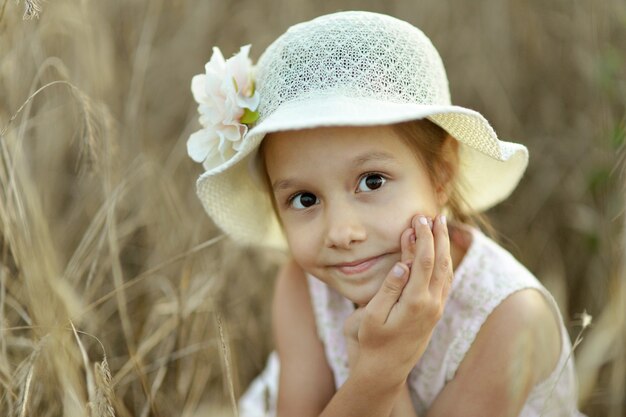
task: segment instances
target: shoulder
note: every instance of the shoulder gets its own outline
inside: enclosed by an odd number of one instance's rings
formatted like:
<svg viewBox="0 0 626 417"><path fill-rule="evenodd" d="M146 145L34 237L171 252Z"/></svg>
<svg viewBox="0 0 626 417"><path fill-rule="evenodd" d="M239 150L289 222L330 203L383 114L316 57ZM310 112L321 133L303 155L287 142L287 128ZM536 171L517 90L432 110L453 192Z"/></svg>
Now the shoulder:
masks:
<svg viewBox="0 0 626 417"><path fill-rule="evenodd" d="M479 348L479 344L484 338L488 341L500 339L500 335L509 337L503 343L509 343L516 349L525 349L529 352L539 353L540 361L536 363L540 379L549 375L559 359L561 349L561 319L553 299L533 274L508 251L488 237L479 234L478 238L483 247L481 267L476 269L474 279L469 280L476 284L473 289L484 294L491 299L479 307L487 314L474 342L468 353ZM532 343L527 349L523 346L527 343Z"/></svg>
<svg viewBox="0 0 626 417"><path fill-rule="evenodd" d="M511 372L516 366L523 367L530 372L528 376L533 385L547 378L553 371L559 359L561 348L560 318L556 315L545 296L538 289L528 288L515 292L503 300L488 317L478 334L475 342L469 350L468 355L485 352L499 356L504 360L511 361ZM525 358L526 360L516 364L514 358Z"/></svg>
<svg viewBox="0 0 626 417"><path fill-rule="evenodd" d="M481 233L474 233L476 249L475 257L478 261L465 277L466 281L457 295L466 301L469 308L465 311L475 316L467 318L477 333L457 371L461 372L477 357L481 357L486 354L506 362L512 361L516 364L523 364L533 385L549 376L559 359L561 348L560 316L548 292L531 272L508 251L491 239Z"/></svg>
<svg viewBox="0 0 626 417"><path fill-rule="evenodd" d="M453 379L446 385L433 405L431 416L447 414L462 411L468 415L518 415L534 386L547 378L554 370L560 357L561 343L559 320L555 315L543 294L534 289L523 289L512 294L502 301L488 317L480 329L476 338L461 363ZM463 405L463 410L454 410L455 404Z"/></svg>
<svg viewBox="0 0 626 417"><path fill-rule="evenodd" d="M459 404L473 404L470 414L485 415L495 415L518 414L534 386L549 377L556 367L560 358L562 348L561 319L549 294L532 274L507 251L495 242L479 232L474 232L472 242L452 290L445 313L445 337L452 345L449 357L449 380L433 404L434 409L444 409L443 415L465 411L454 409L454 398L460 399Z"/></svg>

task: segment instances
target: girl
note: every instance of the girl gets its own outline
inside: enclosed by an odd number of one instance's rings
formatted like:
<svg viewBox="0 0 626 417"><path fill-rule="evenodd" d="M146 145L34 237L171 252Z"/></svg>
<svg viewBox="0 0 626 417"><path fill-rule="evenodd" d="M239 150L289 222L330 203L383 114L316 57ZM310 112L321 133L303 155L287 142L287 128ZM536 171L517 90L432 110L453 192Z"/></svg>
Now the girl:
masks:
<svg viewBox="0 0 626 417"><path fill-rule="evenodd" d="M364 12L340 12L294 26L265 50L254 72L248 58L249 45L227 61L216 48L205 73L194 77L191 87L199 106L203 128L188 139L188 154L207 169L197 182L197 192L209 216L232 238L244 244L286 249L291 257L279 274L272 306L277 353L241 401L242 415L317 416L567 416L578 415L570 342L554 299L522 265L474 226L477 214L509 196L528 165L525 146L499 140L488 122L476 111L451 105L446 74L439 55L425 35L412 25L388 16Z"/></svg>

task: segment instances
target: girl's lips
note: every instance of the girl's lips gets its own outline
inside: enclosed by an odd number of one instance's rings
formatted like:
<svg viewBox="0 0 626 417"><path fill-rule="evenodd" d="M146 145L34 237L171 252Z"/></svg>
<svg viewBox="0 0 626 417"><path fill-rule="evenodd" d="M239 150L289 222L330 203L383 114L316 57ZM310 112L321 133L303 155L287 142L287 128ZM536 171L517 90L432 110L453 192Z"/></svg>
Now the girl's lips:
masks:
<svg viewBox="0 0 626 417"><path fill-rule="evenodd" d="M360 273L366 271L376 264L382 257L384 255L380 255L374 257L362 259L357 261L347 263L337 264L334 266L345 275L352 275Z"/></svg>

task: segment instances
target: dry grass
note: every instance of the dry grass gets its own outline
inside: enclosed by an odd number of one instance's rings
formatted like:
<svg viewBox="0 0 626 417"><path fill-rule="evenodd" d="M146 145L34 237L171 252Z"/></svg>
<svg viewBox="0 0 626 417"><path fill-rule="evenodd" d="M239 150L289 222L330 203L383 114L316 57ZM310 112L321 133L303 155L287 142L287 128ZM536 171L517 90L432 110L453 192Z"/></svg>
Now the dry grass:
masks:
<svg viewBox="0 0 626 417"><path fill-rule="evenodd" d="M626 411L626 228L624 210L626 203L626 6L620 0L588 1L464 2L422 1L340 1L328 3L301 0L229 1L23 1L0 0L0 410L2 416L185 416L234 414L234 400L260 368L271 346L267 308L277 256L236 248L219 234L203 212L194 194L194 181L200 170L186 157L185 140L195 128L195 110L189 90L190 77L201 70L215 44L227 54L252 41L254 58L291 24L334 10L359 8L389 13L413 22L430 35L446 62L455 101L485 113L504 138L510 137L529 145L532 161L528 174L512 198L490 213L498 229L508 238L504 244L539 276L558 298L573 336L579 332L574 319L584 308L595 317L576 353L583 409L591 415L621 417Z"/></svg>

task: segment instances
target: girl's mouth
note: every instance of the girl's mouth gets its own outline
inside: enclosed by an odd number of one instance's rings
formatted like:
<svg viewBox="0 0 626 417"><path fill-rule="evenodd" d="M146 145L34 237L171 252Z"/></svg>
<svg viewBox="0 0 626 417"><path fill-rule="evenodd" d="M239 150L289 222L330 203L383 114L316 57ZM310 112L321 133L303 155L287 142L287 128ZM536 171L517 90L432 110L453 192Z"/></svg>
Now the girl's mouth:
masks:
<svg viewBox="0 0 626 417"><path fill-rule="evenodd" d="M364 272L368 270L372 267L379 262L384 255L381 255L362 259L356 261L343 263L334 265L339 271L346 275L353 275L358 274Z"/></svg>

